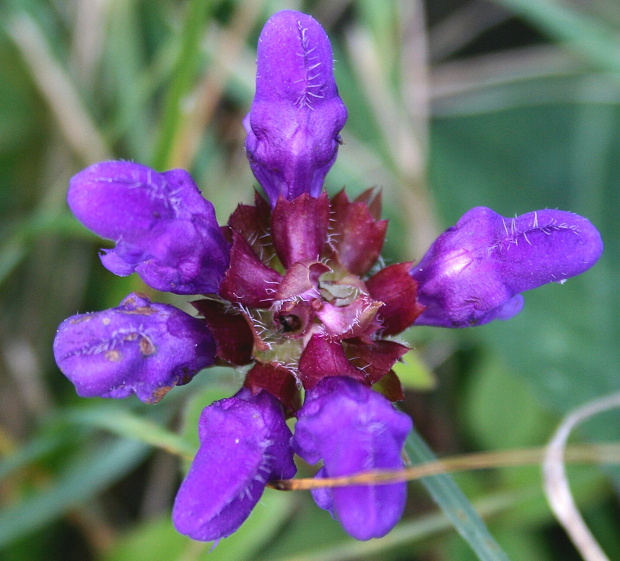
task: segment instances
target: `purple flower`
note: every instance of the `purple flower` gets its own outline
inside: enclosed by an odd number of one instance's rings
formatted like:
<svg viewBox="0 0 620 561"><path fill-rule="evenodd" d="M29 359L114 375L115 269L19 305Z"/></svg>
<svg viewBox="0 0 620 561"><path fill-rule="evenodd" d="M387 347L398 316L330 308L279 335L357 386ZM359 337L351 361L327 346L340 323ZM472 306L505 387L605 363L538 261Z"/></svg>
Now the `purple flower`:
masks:
<svg viewBox="0 0 620 561"><path fill-rule="evenodd" d="M267 481L294 477L296 470L290 445L292 435L285 422L281 405L270 394L264 391L254 396L248 389L243 389L233 397L215 402L203 410L199 423L200 447L188 473L178 492L173 509L173 522L178 531L195 539L205 541L217 540L235 532L248 516L262 495Z"/></svg>
<svg viewBox="0 0 620 561"><path fill-rule="evenodd" d="M316 198L322 190L325 176L335 161L340 141L339 133L346 121L347 111L339 96L333 73L333 57L328 37L318 22L308 15L293 11L280 11L268 20L259 38L257 60L256 94L245 125L247 130L246 151L253 172L274 206L279 196L291 200L305 192Z"/></svg>
<svg viewBox="0 0 620 561"><path fill-rule="evenodd" d="M68 198L71 209L86 226L117 244L102 256L103 265L121 277L136 271L151 288L175 293L208 295L192 302L200 317L195 318L170 305L152 303L145 295L131 294L115 309L71 317L60 325L54 345L55 360L82 396L122 398L134 393L145 402L157 402L173 386L188 383L199 370L215 363L245 368L243 387L235 396L205 407L199 423L200 447L176 498L172 516L178 531L200 541L218 540L235 532L258 502L269 480L294 477L293 449L308 463L323 462L316 478L345 476L376 469L402 470L401 452L413 422L390 403L404 398L403 389L392 367L409 349L391 338L415 324L463 328L513 316L522 308L522 292L550 282L561 282L590 268L603 252L599 233L586 219L564 211L544 210L507 220L486 208L474 208L436 240L417 267L407 262L378 267L388 223L381 219L381 197L370 189L351 202L343 191L330 198L322 191L324 179L335 159L347 113L335 87L331 49L326 34L314 19L294 11L277 12L267 23L259 39L256 93L246 124L249 163L269 200L256 193L254 205L239 205L223 228L218 227L213 206L203 198L188 172L176 170L161 173L130 162L106 162L89 167L71 180ZM363 540L383 536L400 520L406 500L405 482L324 489L313 492L316 503L331 513L351 536ZM285 419L297 417L294 440Z"/></svg>
<svg viewBox="0 0 620 561"><path fill-rule="evenodd" d="M348 378L335 377L325 379L313 390L307 392L305 404L299 412L293 444L296 453L311 464L323 460L323 467L316 477L334 477L354 474L369 470L380 469L392 470L404 467L401 455L404 442L413 425L407 415L395 410L388 400L365 385ZM340 522L347 533L357 539L364 540L380 537L388 533L401 517L406 501L406 484L403 482L383 485L347 486L321 490L313 494L317 504L326 509Z"/></svg>
<svg viewBox="0 0 620 561"><path fill-rule="evenodd" d="M93 165L74 176L70 183L68 202L72 211L83 224L101 236L116 241L116 249L106 251L102 258L103 265L117 275L126 276L136 271L147 284L155 289L181 294L215 293L228 265L228 246L218 226L212 204L203 198L190 175L185 170L175 170L159 173L145 166L131 162L111 161Z"/></svg>
<svg viewBox="0 0 620 561"><path fill-rule="evenodd" d="M603 245L599 232L587 219L569 212L557 210L543 210L530 212L515 218L506 218L485 207L476 207L467 212L454 227L449 228L435 241L419 264L412 269L411 274L418 283L418 301L427 308L416 320L416 325L430 325L444 327L465 327L484 324L496 319L508 319L522 310L523 298L520 293L551 282L562 283L571 277L581 274L594 265L602 253Z"/></svg>
<svg viewBox="0 0 620 561"><path fill-rule="evenodd" d="M153 303L146 296L135 293L128 296L115 308L99 312L73 316L65 320L59 327L54 343L54 355L59 368L75 386L78 394L83 397L100 397L123 398L135 393L140 400L149 403L158 402L172 387L188 383L199 370L212 365L215 357L215 345L212 337L203 322L170 305Z"/></svg>

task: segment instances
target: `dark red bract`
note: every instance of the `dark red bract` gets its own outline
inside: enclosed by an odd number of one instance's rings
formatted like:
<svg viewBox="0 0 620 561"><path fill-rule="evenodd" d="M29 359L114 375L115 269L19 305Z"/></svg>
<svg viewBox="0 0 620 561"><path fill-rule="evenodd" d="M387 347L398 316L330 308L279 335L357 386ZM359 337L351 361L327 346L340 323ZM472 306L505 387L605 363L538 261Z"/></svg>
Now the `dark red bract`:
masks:
<svg viewBox="0 0 620 561"><path fill-rule="evenodd" d="M376 217L380 212L380 198L371 190L351 202L342 190L330 200L324 192L317 199L305 193L291 201L280 197L273 210L257 193L255 206L240 205L230 218L228 236L232 244L229 266L218 293L227 303L209 300L195 302L217 342L217 357L228 365L241 366L253 360L255 364L246 379L246 386L256 393L263 388L276 396L288 410L294 412L301 402L297 388L312 389L324 378L332 376L348 376L370 386L389 373L393 365L409 348L386 338L407 329L424 309L416 300L417 283L409 274L411 263L390 266L371 276L371 270L378 260L385 237L387 222ZM399 384L392 383L387 396L394 401L403 397Z"/></svg>

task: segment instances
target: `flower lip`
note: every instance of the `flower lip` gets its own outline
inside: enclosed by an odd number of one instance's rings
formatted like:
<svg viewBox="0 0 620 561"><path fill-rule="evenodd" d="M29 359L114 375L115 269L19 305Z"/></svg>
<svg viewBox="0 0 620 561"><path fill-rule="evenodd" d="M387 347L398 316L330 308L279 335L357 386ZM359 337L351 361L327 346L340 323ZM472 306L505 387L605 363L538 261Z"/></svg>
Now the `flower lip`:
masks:
<svg viewBox="0 0 620 561"><path fill-rule="evenodd" d="M347 110L339 96L333 73L333 57L328 37L318 22L310 16L294 11L286 10L274 14L265 25L258 41L256 92L250 112L244 123L247 132L246 152L253 172L274 206L279 196L290 200L305 192L315 197L321 192L325 176L334 163L341 140L339 134L346 121Z"/></svg>
<svg viewBox="0 0 620 561"><path fill-rule="evenodd" d="M405 439L412 426L410 418L403 413L396 411L386 398L359 382L343 377L326 378L314 389L307 393L305 404L299 412L293 444L293 448L302 458L311 463L323 460L324 464L317 477L335 477L352 474L371 469L401 469L403 465L401 453ZM400 518L404 509L406 497L406 483L372 486L350 486L323 490L314 496L319 507L327 508L349 534L357 539L364 540L380 537L388 533Z"/></svg>

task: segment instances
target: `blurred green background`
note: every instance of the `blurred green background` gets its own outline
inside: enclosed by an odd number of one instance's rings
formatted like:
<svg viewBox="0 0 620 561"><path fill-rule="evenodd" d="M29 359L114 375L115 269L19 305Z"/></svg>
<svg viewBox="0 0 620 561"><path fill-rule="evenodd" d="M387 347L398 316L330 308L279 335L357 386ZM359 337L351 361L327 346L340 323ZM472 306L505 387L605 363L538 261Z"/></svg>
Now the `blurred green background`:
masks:
<svg viewBox="0 0 620 561"><path fill-rule="evenodd" d="M117 279L100 265L96 251L105 244L79 225L65 205L68 178L87 165L108 158L132 159L159 169L189 168L223 222L239 201L250 202L254 180L244 159L242 119L252 101L256 39L265 20L275 11L291 7L316 16L332 38L340 92L350 111L339 158L326 183L331 194L344 185L353 196L369 186L381 185L390 226L384 257L388 263L421 257L433 238L472 206L489 206L506 217L541 208L561 208L587 216L601 230L607 250L596 268L562 286L547 286L527 294L525 310L513 320L461 331L416 328L405 335L417 351L410 363L406 409L437 455L544 445L565 413L589 400L620 390L620 337L618 279L620 244L620 4L615 0L426 0L212 0L6 0L0 8L0 559L10 561L167 561L277 559L471 560L477 558L417 483L411 483L407 512L400 526L385 539L356 544L307 495L268 491L242 530L209 553L210 545L195 543L175 533L168 517L184 458L196 448L195 421L200 410L212 400L229 395L241 382L239 375L221 368L207 371L188 386L173 391L158 405L80 399L55 366L50 349L57 324L69 315L114 306L132 289L153 293L136 278ZM512 561L580 559L543 500L539 466L457 474L454 478L485 518L491 532ZM619 472L592 466L568 466L571 483L584 517L611 558L620 558ZM620 416L607 412L581 426L573 441L618 441ZM155 299L184 305L168 295L154 294Z"/></svg>

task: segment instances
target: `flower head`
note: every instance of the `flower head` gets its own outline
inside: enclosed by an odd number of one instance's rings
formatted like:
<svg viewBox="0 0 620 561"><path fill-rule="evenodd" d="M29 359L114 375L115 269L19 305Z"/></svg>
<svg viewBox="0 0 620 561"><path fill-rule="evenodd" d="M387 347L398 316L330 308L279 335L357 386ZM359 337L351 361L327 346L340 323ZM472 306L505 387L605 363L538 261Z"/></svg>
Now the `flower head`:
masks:
<svg viewBox="0 0 620 561"><path fill-rule="evenodd" d="M142 401L157 402L171 387L186 383L201 369L216 363L245 369L243 387L236 395L205 407L199 422L200 447L174 503L173 518L177 530L197 540L217 540L233 533L249 515L270 480L294 476L293 450L309 463L323 462L315 477L321 479L377 469L401 470L403 445L413 423L390 403L405 397L393 367L409 348L392 338L415 324L461 327L512 317L522 306L522 292L549 282L561 282L590 268L602 253L602 242L596 229L584 217L547 209L508 220L486 208L474 208L438 238L418 265L407 262L383 266L380 256L388 223L380 218L381 198L371 189L351 201L343 191L330 198L322 189L324 178L335 159L347 114L334 82L330 44L320 25L309 16L286 10L273 15L260 36L256 95L248 118L246 147L250 164L268 199L256 193L254 205L239 205L223 228L218 227L213 209L187 172L180 170L161 172L130 162L106 162L89 167L71 180L68 199L71 209L86 226L117 243L101 257L104 265L119 276L136 272L152 288L175 293L203 295L191 302L199 316L193 317L170 305L153 303L144 295L131 294L115 309L71 317L60 325L53 349L57 363L81 395L120 398L135 393ZM401 519L406 497L405 483L323 489L313 493L317 504L331 513L351 536L364 540L385 535ZM298 418L293 439L285 419Z"/></svg>
<svg viewBox="0 0 620 561"><path fill-rule="evenodd" d="M346 121L347 111L339 95L333 75L333 57L328 37L318 22L310 16L293 11L280 11L268 20L259 38L257 60L256 94L246 122L246 150L252 171L267 194L273 207L279 195L290 200L306 192L315 197L321 192L325 176L335 161L340 141L339 133Z"/></svg>
<svg viewBox="0 0 620 561"><path fill-rule="evenodd" d="M403 413L396 411L391 403L381 395L362 383L346 378L337 377L325 379L308 393L304 406L299 412L293 444L295 452L311 464L323 460L323 467L315 477L333 477L354 474L373 469L399 469L403 467L401 455L404 442L412 426L411 419ZM373 486L349 486L331 489L320 489L313 494L318 505L331 513L351 536L363 540L380 537L388 533L401 517L406 501L406 484L402 483Z"/></svg>
<svg viewBox="0 0 620 561"><path fill-rule="evenodd" d="M418 301L427 308L417 319L415 323L445 327L464 327L484 324L496 319L509 319L521 310L523 302L521 293L551 282L563 283L567 279L582 273L594 265L602 253L603 245L598 231L587 219L569 212L554 210L543 210L527 213L512 219L503 217L488 208L476 207L467 212L454 227L448 229L433 244L419 264L412 269L411 274L418 281Z"/></svg>

